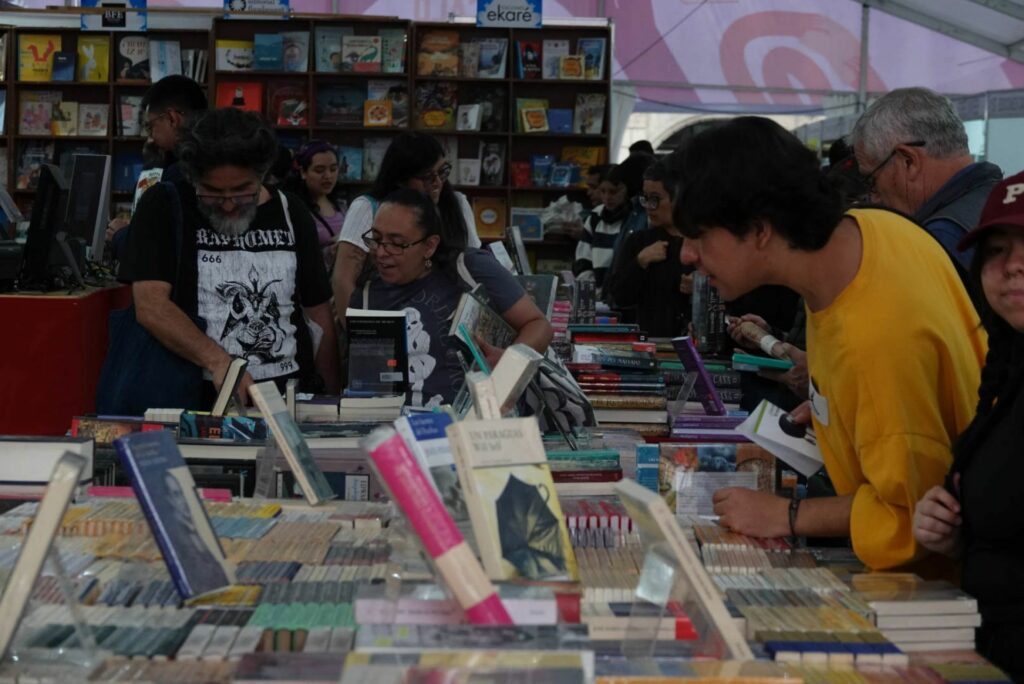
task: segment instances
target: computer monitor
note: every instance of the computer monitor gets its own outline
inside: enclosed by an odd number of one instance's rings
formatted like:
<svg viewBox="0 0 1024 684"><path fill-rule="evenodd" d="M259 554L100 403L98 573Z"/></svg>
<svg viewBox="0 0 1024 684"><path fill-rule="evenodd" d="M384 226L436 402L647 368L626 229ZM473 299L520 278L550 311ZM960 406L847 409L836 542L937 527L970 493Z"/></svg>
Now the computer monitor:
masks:
<svg viewBox="0 0 1024 684"><path fill-rule="evenodd" d="M110 155L90 154L74 154L65 220L65 229L68 238L79 238L90 248L88 258L94 262L102 261L105 239L105 233L109 217L111 159Z"/></svg>
<svg viewBox="0 0 1024 684"><path fill-rule="evenodd" d="M39 178L30 218L19 285L21 289L51 289L54 275L50 264L59 265L65 261L57 241L58 233L63 232L68 186L59 168L52 164L41 164L39 171Z"/></svg>

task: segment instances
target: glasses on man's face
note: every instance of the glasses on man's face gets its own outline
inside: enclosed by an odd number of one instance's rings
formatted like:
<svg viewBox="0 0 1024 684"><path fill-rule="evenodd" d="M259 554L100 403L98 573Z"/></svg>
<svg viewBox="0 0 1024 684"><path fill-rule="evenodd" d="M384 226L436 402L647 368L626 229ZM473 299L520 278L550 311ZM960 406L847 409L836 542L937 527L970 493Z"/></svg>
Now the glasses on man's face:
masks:
<svg viewBox="0 0 1024 684"><path fill-rule="evenodd" d="M662 199L660 195L647 195L641 194L639 197L639 202L642 208L652 210L657 210L660 204Z"/></svg>
<svg viewBox="0 0 1024 684"><path fill-rule="evenodd" d="M250 206L258 200L260 191L250 193L229 195L211 194L196 194L197 200L204 205L210 207L222 207L224 203L230 201L237 207L243 207Z"/></svg>
<svg viewBox="0 0 1024 684"><path fill-rule="evenodd" d="M867 174L862 174L862 179L868 193L876 193L877 175L894 157L898 151L898 146L902 145L910 147L923 147L927 145L926 141L920 140L897 144L884 160L877 165Z"/></svg>
<svg viewBox="0 0 1024 684"><path fill-rule="evenodd" d="M165 112L160 114L159 114L152 118L147 120L142 123L142 130L147 136L151 135L154 127L157 122L162 119L167 118L168 114Z"/></svg>
<svg viewBox="0 0 1024 684"><path fill-rule="evenodd" d="M447 181L450 176L453 166L449 163L445 163L436 171L431 171L424 174L413 176L415 179L419 180L425 184L430 185L438 182L443 183Z"/></svg>
<svg viewBox="0 0 1024 684"><path fill-rule="evenodd" d="M401 255L409 248L425 241L427 237L408 243L400 243L384 241L381 234L377 231L371 229L362 235L362 240L369 250L375 251L379 248L383 248L388 255L395 256Z"/></svg>

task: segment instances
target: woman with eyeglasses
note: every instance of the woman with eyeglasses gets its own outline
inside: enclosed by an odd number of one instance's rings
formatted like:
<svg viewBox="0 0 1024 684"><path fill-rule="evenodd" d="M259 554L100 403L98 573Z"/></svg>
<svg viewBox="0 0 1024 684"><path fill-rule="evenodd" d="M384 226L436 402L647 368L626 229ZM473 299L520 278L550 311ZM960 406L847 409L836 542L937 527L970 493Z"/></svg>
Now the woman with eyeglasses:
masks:
<svg viewBox="0 0 1024 684"><path fill-rule="evenodd" d="M449 245L444 238L445 227L431 197L411 188L403 188L385 197L369 229L362 237L375 267L375 273L352 296L349 306L353 308L398 311L405 311L409 358L410 406L433 407L452 402L463 383L465 374L459 357L460 343L448 335L451 320L464 293L478 284L482 286L491 306L518 334L513 342L526 344L543 353L551 340L553 332L550 324L515 278L486 251ZM476 340L491 366L499 360L503 350Z"/></svg>
<svg viewBox="0 0 1024 684"><path fill-rule="evenodd" d="M644 172L643 190L638 200L647 213L649 229L638 231L627 237L619 255L619 263L611 284L611 294L617 306L635 307L636 321L647 334L658 337L672 337L684 334L690 314L690 295L692 291L692 267L683 266L679 257L683 241L682 234L672 223L673 204L678 176L668 161L659 161Z"/></svg>
<svg viewBox="0 0 1024 684"><path fill-rule="evenodd" d="M347 204L340 196L339 175L339 159L336 147L323 140L311 140L301 147L293 161L293 168L285 184L285 188L297 195L310 210L317 228L318 238L328 271L333 268L339 238L346 214Z"/></svg>
<svg viewBox="0 0 1024 684"><path fill-rule="evenodd" d="M411 188L427 195L432 199L442 219L441 232L445 244L454 249L479 248L481 243L476 231L474 214L464 194L453 191L448 181L453 165L445 159L444 150L434 137L424 133L410 132L396 136L386 151L377 177L371 190L353 201L347 213L340 233L332 281L337 318L344 326L344 308L362 275L366 264L367 248L362 237L371 228L374 216L384 198L401 188Z"/></svg>

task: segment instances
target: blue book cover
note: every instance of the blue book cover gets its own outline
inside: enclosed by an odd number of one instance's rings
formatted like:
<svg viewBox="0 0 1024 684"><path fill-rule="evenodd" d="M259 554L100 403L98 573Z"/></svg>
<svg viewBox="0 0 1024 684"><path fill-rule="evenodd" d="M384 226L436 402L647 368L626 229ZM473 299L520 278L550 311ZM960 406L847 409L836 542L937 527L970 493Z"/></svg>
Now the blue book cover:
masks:
<svg viewBox="0 0 1024 684"><path fill-rule="evenodd" d="M205 510L195 489L194 481L171 433L167 431L133 433L115 440L114 445L166 564L172 580L179 594L186 599L229 586L235 582L234 567L226 560Z"/></svg>
<svg viewBox="0 0 1024 684"><path fill-rule="evenodd" d="M68 51L54 52L51 80L55 82L69 82L75 80L76 53Z"/></svg>
<svg viewBox="0 0 1024 684"><path fill-rule="evenodd" d="M254 37L254 49L253 66L254 70L277 71L283 70L283 36L279 34L268 34L256 33Z"/></svg>
<svg viewBox="0 0 1024 684"><path fill-rule="evenodd" d="M115 155L112 183L115 192L130 192L134 190L136 182L143 169L143 161L141 153L135 152L128 152Z"/></svg>
<svg viewBox="0 0 1024 684"><path fill-rule="evenodd" d="M353 147L343 146L338 149L339 155L339 177L341 180L358 181L362 179L363 156L363 149L360 147Z"/></svg>
<svg viewBox="0 0 1024 684"><path fill-rule="evenodd" d="M555 133L572 133L573 117L573 109L549 108L547 114L549 131Z"/></svg>

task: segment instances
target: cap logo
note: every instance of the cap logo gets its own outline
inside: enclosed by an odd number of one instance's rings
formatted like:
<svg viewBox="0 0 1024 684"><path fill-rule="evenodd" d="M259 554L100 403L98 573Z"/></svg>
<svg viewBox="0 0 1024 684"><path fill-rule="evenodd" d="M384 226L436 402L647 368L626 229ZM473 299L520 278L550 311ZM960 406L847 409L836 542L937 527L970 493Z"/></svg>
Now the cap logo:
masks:
<svg viewBox="0 0 1024 684"><path fill-rule="evenodd" d="M1006 187L1006 193L1002 202L1004 204L1014 203L1019 195L1024 194L1024 184L1012 184L1007 186Z"/></svg>

